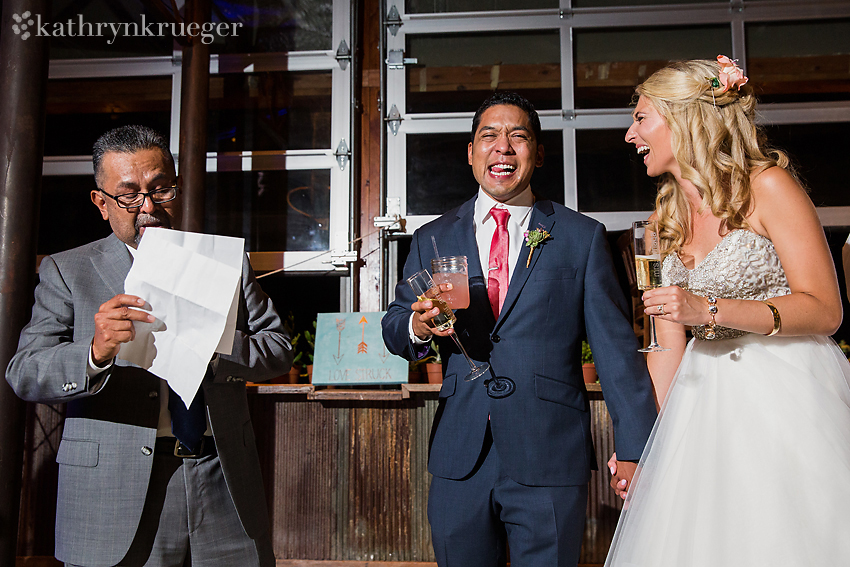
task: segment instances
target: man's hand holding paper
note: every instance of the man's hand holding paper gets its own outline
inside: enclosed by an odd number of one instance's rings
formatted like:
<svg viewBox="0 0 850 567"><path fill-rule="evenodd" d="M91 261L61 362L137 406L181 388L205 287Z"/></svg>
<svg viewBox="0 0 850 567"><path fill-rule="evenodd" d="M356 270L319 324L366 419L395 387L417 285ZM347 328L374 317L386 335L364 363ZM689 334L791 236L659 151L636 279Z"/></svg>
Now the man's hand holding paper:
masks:
<svg viewBox="0 0 850 567"><path fill-rule="evenodd" d="M202 381L209 363L215 352L230 354L235 330L237 302L244 248L244 239L184 232L148 227L134 256L133 265L125 281L125 292L143 298L151 308L152 321L134 317L135 338L121 347L118 357L138 365L166 380L188 407Z"/></svg>
<svg viewBox="0 0 850 567"><path fill-rule="evenodd" d="M98 312L95 316L95 334L91 346L92 359L96 366L102 366L116 357L122 344L131 341L135 338L135 332L134 321L146 323L153 323L156 319L144 311L138 310L145 307L145 301L139 297L125 294L119 294L102 304Z"/></svg>

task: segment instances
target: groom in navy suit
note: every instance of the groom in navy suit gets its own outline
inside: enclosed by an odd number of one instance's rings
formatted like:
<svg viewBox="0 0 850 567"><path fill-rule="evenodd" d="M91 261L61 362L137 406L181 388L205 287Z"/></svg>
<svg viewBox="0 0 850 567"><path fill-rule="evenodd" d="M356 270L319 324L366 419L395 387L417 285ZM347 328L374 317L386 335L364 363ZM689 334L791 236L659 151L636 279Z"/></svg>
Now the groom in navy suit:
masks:
<svg viewBox="0 0 850 567"><path fill-rule="evenodd" d="M627 315L626 302L619 288L602 224L551 201L535 200L530 184L533 171L543 163L539 117L530 103L514 93L497 93L481 105L474 118L467 159L480 186L477 196L416 231L395 298L383 320L383 335L389 350L412 361L424 357L432 340L439 342L445 373L432 433L428 470L433 474L428 507L434 549L439 567L505 566L508 543L512 567L576 566L584 528L590 470L597 467L590 432L589 404L581 373L580 347L583 336L589 340L614 426L617 455L615 485L625 491L656 417L652 386ZM430 268L434 237L441 255L466 255L469 266L470 307L456 312L455 330L437 331L428 324L438 311L430 301L417 301L405 279L417 271ZM464 381L470 366L447 335L456 331L473 360L490 363L491 371L475 381Z"/></svg>

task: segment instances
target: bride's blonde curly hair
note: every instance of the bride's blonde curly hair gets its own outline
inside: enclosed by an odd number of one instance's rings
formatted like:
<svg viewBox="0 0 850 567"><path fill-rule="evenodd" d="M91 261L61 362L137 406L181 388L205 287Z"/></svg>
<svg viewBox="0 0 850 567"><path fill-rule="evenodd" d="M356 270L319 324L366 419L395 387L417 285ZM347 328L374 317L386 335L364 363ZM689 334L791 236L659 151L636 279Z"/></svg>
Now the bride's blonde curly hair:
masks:
<svg viewBox="0 0 850 567"><path fill-rule="evenodd" d="M750 85L724 91L718 81L710 80L719 76L720 64L709 60L691 60L674 63L656 72L636 88L636 97L643 96L664 118L671 132L672 151L680 167L682 176L696 186L702 197L702 210L709 208L714 216L721 219L723 231L749 227L747 219L752 207L751 175L774 165L791 170L787 154L767 146L762 132L754 123L756 100ZM662 253L667 254L678 251L691 237L691 211L686 197L673 175L666 172L661 178L655 207L658 218Z"/></svg>

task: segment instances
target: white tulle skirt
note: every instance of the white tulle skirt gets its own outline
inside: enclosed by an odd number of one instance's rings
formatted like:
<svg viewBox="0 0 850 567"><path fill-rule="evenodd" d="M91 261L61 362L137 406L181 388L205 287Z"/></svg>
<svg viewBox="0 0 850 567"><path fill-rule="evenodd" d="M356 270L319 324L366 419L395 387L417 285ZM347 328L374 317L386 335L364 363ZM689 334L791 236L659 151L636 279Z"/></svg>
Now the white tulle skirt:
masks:
<svg viewBox="0 0 850 567"><path fill-rule="evenodd" d="M820 567L850 565L850 365L834 341L826 337L770 337L751 334L737 339L690 342L652 434L619 522L605 566L615 567Z"/></svg>

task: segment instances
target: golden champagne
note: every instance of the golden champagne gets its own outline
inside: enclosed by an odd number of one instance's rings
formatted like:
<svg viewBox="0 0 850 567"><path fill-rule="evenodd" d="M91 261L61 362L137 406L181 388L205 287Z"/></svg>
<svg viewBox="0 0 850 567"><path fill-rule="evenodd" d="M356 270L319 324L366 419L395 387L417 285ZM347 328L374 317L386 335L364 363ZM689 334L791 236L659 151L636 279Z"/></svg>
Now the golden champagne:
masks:
<svg viewBox="0 0 850 567"><path fill-rule="evenodd" d="M445 300L441 298L427 297L428 294L435 294L439 293L438 288L432 288L424 295L418 296L419 301L423 301L427 300L432 302L433 306L438 307L441 312L431 319L432 324L437 330L442 331L452 327L456 320L456 318L452 310L447 304Z"/></svg>
<svg viewBox="0 0 850 567"><path fill-rule="evenodd" d="M638 289L642 291L661 287L662 283L661 270L661 262L660 258L653 256L635 256L636 265L637 285Z"/></svg>

